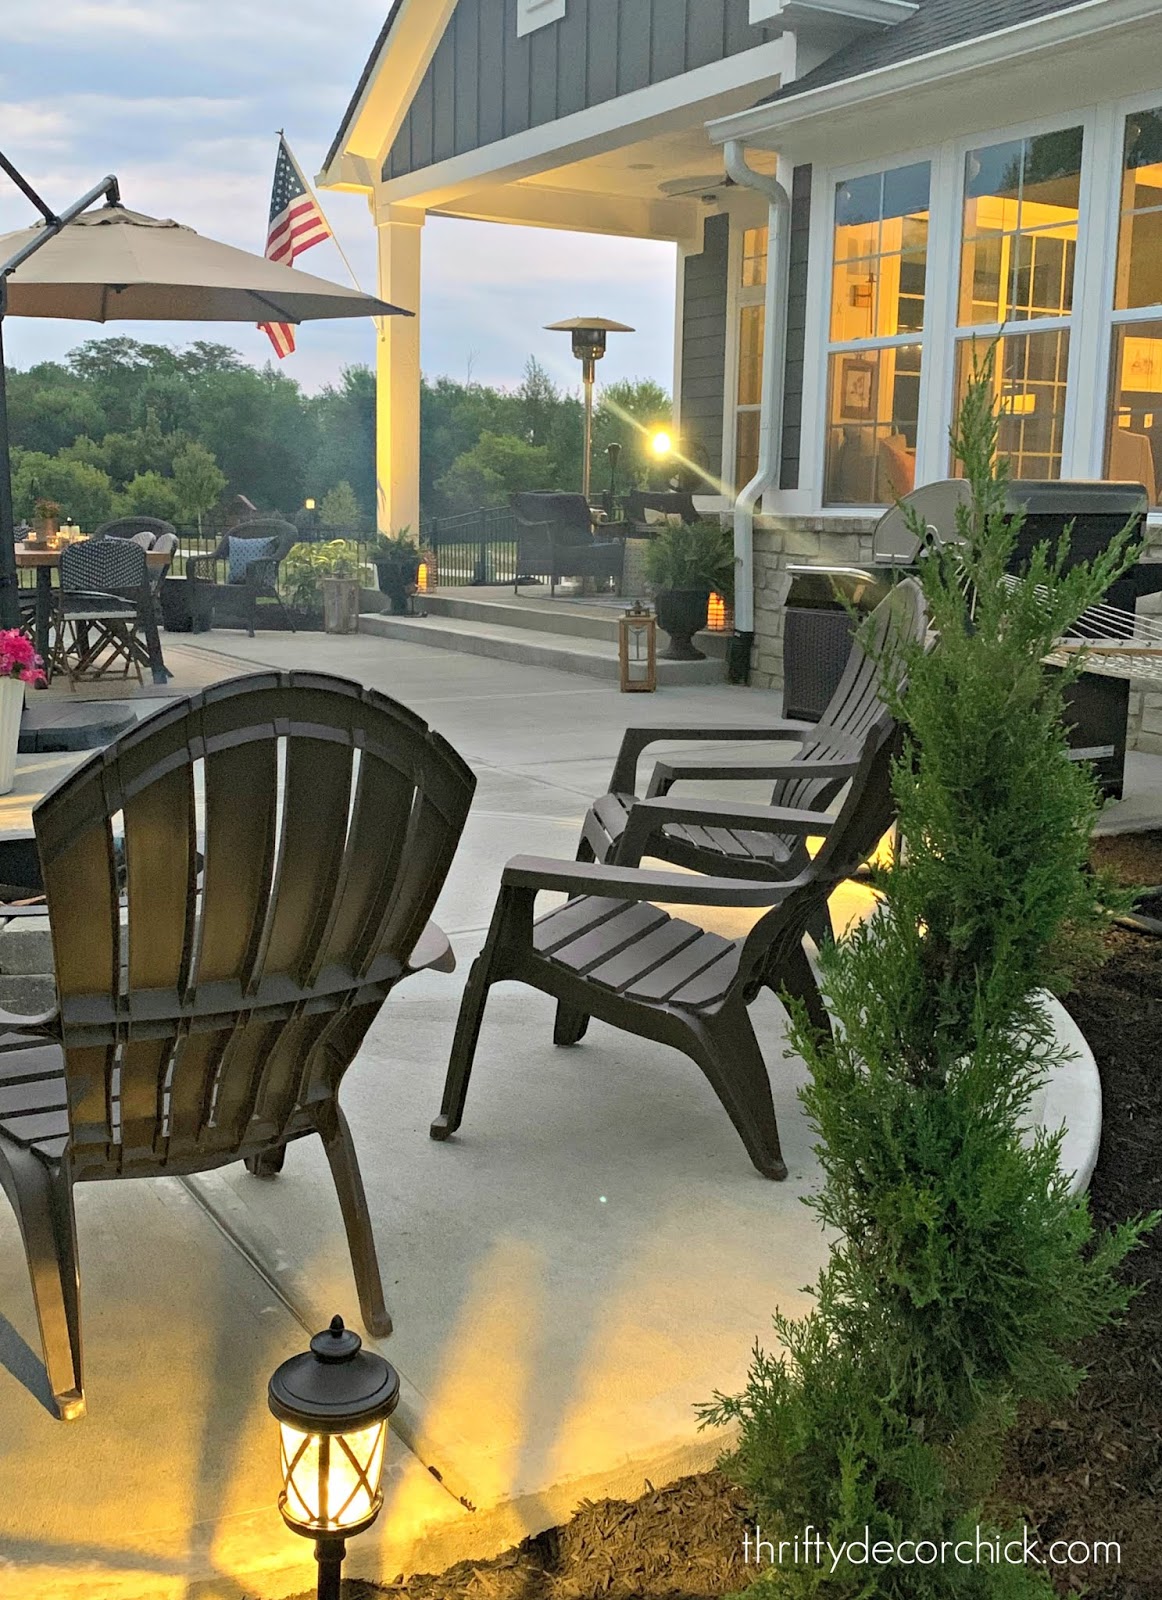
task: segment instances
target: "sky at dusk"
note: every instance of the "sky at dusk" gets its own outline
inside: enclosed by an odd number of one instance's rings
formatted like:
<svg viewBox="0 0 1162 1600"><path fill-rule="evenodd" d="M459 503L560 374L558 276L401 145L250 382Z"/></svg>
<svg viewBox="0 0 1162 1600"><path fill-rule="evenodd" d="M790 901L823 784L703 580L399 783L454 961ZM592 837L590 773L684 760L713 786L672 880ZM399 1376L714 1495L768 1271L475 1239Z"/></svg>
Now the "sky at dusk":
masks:
<svg viewBox="0 0 1162 1600"><path fill-rule="evenodd" d="M303 170L314 179L387 12L387 0L145 0L0 0L0 146L51 204L62 209L109 172L118 176L127 207L180 221L226 242L260 252L264 245L278 128L283 128ZM611 340L601 378L650 377L671 388L674 304L673 245L429 218L423 240L422 362L425 373L511 386L518 382L528 354L535 354L561 384L575 387L579 373L564 336L545 333L540 325L576 314L600 314L631 324L638 332ZM4 327L8 362L16 368L59 357L85 339L119 334L168 344L203 338L230 344L259 366L274 355L265 335L243 324L99 324L10 318ZM337 380L345 364L374 361L374 328L368 321L314 323L298 329L298 351L280 365L310 391ZM363 287L375 287L375 235L364 197L322 193L320 199ZM25 200L0 173L0 232L28 225L35 217ZM335 245L328 241L298 259L302 270L349 282Z"/></svg>

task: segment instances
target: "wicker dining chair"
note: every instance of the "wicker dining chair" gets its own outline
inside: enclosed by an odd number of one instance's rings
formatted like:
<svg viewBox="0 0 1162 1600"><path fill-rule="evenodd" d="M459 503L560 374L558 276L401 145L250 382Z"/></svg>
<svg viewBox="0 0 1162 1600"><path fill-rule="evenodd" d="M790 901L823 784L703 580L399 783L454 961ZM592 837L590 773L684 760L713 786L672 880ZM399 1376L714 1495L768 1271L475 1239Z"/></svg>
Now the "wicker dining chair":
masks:
<svg viewBox="0 0 1162 1600"><path fill-rule="evenodd" d="M50 920L58 1000L37 1019L0 1013L0 1182L16 1212L25 1246L50 1384L63 1419L84 1412L74 1183L199 1173L243 1159L255 1174L276 1174L288 1143L315 1134L324 1144L344 1219L363 1320L377 1337L391 1332L358 1162L338 1097L342 1079L390 990L416 970L454 966L448 941L429 919L464 827L476 779L453 749L404 706L351 682L318 674L269 672L233 680L164 707L70 774L32 813Z"/></svg>
<svg viewBox="0 0 1162 1600"><path fill-rule="evenodd" d="M64 671L73 690L79 681L100 679L110 675L129 676L132 671L142 683L141 663L148 660L148 648L143 633L146 607L152 604L145 550L132 539L93 539L70 545L61 551L53 643L47 676Z"/></svg>

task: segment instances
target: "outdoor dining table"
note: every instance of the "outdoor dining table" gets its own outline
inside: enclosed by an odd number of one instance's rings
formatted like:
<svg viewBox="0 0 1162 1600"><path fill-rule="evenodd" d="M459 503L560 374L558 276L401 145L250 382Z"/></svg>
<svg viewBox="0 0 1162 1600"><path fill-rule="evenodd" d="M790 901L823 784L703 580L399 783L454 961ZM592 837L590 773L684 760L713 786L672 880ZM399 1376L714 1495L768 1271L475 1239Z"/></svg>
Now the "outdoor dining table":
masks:
<svg viewBox="0 0 1162 1600"><path fill-rule="evenodd" d="M52 606L52 572L60 566L61 549L30 544L26 541L14 544L16 567L34 569L36 575L35 647L39 655L47 662L49 655ZM149 595L143 607L143 629L146 643L148 663L154 684L165 684L171 676L163 660L155 606ZM146 555L147 567L154 572L171 564L173 558L171 553L148 551Z"/></svg>

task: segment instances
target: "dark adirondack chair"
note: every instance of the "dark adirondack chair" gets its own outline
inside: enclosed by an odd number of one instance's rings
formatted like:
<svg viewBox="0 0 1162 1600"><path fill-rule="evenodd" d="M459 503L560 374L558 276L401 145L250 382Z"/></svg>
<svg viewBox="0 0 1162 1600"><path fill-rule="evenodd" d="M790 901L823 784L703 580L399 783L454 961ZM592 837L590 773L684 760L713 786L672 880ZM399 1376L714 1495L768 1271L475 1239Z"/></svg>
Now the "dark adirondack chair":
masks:
<svg viewBox="0 0 1162 1600"><path fill-rule="evenodd" d="M189 615L196 618L212 615L214 624L244 627L251 638L264 611L277 611L284 625L294 632L294 625L281 600L277 587L279 565L301 537L296 527L281 518L253 518L226 531L211 555L191 557L186 562L186 579L191 589L188 598ZM253 559L248 560L244 570L238 578L219 583L216 578L216 564L229 562L231 547L235 542L254 543Z"/></svg>
<svg viewBox="0 0 1162 1600"><path fill-rule="evenodd" d="M472 968L460 1010L440 1113L430 1128L432 1138L446 1140L461 1124L472 1065L490 985L502 980L523 981L558 1000L554 1043L571 1046L582 1038L590 1016L637 1035L671 1045L697 1063L718 1095L760 1174L777 1180L786 1177L767 1070L746 1008L764 987L800 997L817 1028L831 1026L802 942L834 887L853 872L893 821L890 769L898 741L895 729L877 721L865 741L848 794L833 822L811 812L783 811L779 821L789 831L827 834L821 850L794 879L779 884L516 856L507 864L485 946ZM771 908L744 939L730 940L669 915L650 901L695 905ZM575 898L534 920L536 893L562 890Z"/></svg>
<svg viewBox="0 0 1162 1600"><path fill-rule="evenodd" d="M700 520L700 514L694 506L692 494L682 491L658 491L637 490L629 492L624 501L624 516L638 535L651 536L665 526L651 521L646 515L647 511L661 513L663 517L678 515L684 523L691 524Z"/></svg>
<svg viewBox="0 0 1162 1600"><path fill-rule="evenodd" d="M518 592L521 577L549 577L551 595L555 595L555 584L563 577L615 578L619 588L624 564L624 525L607 523L594 535L590 507L582 494L522 492L511 495L511 505L516 518L518 538L514 592Z"/></svg>
<svg viewBox="0 0 1162 1600"><path fill-rule="evenodd" d="M476 779L458 755L407 708L351 682L310 673L266 673L227 682L161 710L79 768L38 805L33 816L51 925L59 1005L40 1019L0 1015L0 1181L16 1212L26 1248L48 1376L62 1418L83 1414L78 1270L72 1194L74 1182L198 1173L242 1159L258 1175L278 1172L288 1142L317 1133L323 1140L343 1213L364 1323L376 1336L390 1333L369 1215L351 1137L337 1098L341 1080L388 993L414 970L453 967L448 941L428 919L460 838ZM204 824L195 812L198 789L204 793Z"/></svg>
<svg viewBox="0 0 1162 1600"><path fill-rule="evenodd" d="M914 579L898 584L871 615L868 640L855 640L841 681L820 723L781 721L758 727L650 727L626 729L607 793L591 806L583 824L577 859L636 866L645 854L700 872L760 880L791 878L804 869L807 859L805 832L780 826L779 808L821 813L853 776L865 738L874 725L890 726L891 718L881 696L884 670L889 670L895 647L923 637L927 618L922 593ZM637 765L644 750L657 741L797 741L801 747L791 760L720 764L671 758L657 762L644 799L636 797ZM769 806L669 796L673 784L682 779L725 781L768 779L774 784Z"/></svg>

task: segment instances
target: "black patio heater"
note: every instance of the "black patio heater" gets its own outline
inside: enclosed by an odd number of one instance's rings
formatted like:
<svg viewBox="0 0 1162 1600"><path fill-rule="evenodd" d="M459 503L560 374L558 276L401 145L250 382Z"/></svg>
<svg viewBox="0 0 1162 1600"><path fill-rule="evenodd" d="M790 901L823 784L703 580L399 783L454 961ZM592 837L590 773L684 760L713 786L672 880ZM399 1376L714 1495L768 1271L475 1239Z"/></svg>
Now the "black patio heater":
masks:
<svg viewBox="0 0 1162 1600"><path fill-rule="evenodd" d="M609 319L576 317L546 326L546 331L562 331L571 333L572 354L581 361L585 402L584 449L582 475L582 493L587 501L590 494L591 468L593 389L595 378L595 362L605 355L607 332L631 332L636 330L631 327Z"/></svg>
<svg viewBox="0 0 1162 1600"><path fill-rule="evenodd" d="M18 576L15 561L15 523L13 507L3 337L3 323L8 301L8 280L10 275L79 215L101 200L113 205L120 204L119 184L115 176L108 176L58 216L52 210L10 161L0 151L0 168L40 212L44 220L44 230L8 260L0 264L0 627L9 628L19 627Z"/></svg>

